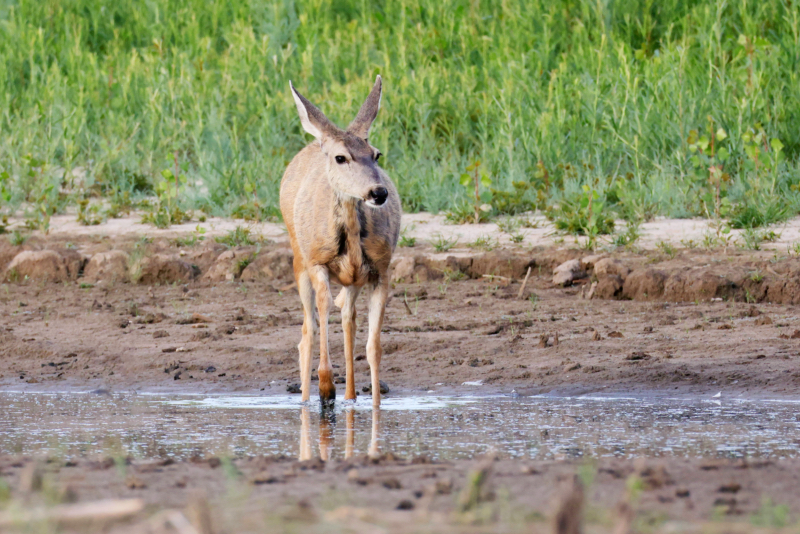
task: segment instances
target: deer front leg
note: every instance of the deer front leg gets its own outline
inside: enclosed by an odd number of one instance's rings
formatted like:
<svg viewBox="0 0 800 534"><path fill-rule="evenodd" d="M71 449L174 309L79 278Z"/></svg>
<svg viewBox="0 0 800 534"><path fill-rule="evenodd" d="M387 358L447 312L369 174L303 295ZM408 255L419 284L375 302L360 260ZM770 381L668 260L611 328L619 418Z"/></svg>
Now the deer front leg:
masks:
<svg viewBox="0 0 800 534"><path fill-rule="evenodd" d="M342 322L344 335L344 346L346 369L346 387L345 400L356 400L356 394L354 372L354 349L356 329L356 301L361 288L354 286L346 286L342 291L340 298L342 298L341 307Z"/></svg>
<svg viewBox="0 0 800 534"><path fill-rule="evenodd" d="M333 303L330 290L328 269L323 266L315 266L308 270L316 295L316 303L319 319L320 347L320 361L318 370L320 399L324 405L330 403L336 398L336 391L333 383L332 368L329 357L328 326L330 309Z"/></svg>
<svg viewBox="0 0 800 534"><path fill-rule="evenodd" d="M384 318L386 302L388 295L388 279L384 276L372 289L369 302L369 330L367 348L367 359L370 366L373 403L375 407L379 406L381 396L379 378L379 367L382 355L382 350L380 340L380 334Z"/></svg>
<svg viewBox="0 0 800 534"><path fill-rule="evenodd" d="M298 346L299 354L299 361L301 381L302 401L306 402L310 399L312 350L314 341L315 320L314 313L314 292L310 278L307 272L303 270L296 275L298 290L303 308L304 318L301 341Z"/></svg>

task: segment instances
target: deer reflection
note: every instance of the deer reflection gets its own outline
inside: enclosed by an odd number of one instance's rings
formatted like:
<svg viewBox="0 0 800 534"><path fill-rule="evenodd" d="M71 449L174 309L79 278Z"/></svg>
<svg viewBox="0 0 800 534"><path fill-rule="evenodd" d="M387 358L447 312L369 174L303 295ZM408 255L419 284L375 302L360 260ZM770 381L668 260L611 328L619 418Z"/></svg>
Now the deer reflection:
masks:
<svg viewBox="0 0 800 534"><path fill-rule="evenodd" d="M334 432L336 425L336 415L334 411L329 409L324 409L320 412L319 427L319 458L326 462L332 457L334 450ZM300 434L299 461L308 460L313 457L311 441L311 433L310 429L311 423L310 411L308 407L302 406L300 414L301 429ZM345 433L345 446L344 455L345 459L352 458L355 453L355 410L352 406L344 410L346 426ZM369 456L377 456L380 452L379 442L381 413L380 408L373 407L370 445L367 452Z"/></svg>

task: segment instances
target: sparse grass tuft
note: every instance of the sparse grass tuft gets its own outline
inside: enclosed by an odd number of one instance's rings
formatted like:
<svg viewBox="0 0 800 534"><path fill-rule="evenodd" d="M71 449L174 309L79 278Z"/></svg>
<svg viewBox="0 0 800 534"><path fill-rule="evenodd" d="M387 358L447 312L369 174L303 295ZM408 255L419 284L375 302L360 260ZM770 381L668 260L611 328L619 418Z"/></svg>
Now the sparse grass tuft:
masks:
<svg viewBox="0 0 800 534"><path fill-rule="evenodd" d="M248 227L238 226L236 228L224 236L219 237L215 237L215 242L216 241L229 247L248 246L257 244L260 240L252 235L251 231Z"/></svg>
<svg viewBox="0 0 800 534"><path fill-rule="evenodd" d="M481 235L473 242L466 245L469 247L475 249L483 250L488 252L493 250L499 246L499 242L497 239L487 235Z"/></svg>
<svg viewBox="0 0 800 534"><path fill-rule="evenodd" d="M432 235L430 243L434 248L436 252L444 252L448 251L452 248L457 244L459 240L459 236L446 237L441 234L437 233Z"/></svg>

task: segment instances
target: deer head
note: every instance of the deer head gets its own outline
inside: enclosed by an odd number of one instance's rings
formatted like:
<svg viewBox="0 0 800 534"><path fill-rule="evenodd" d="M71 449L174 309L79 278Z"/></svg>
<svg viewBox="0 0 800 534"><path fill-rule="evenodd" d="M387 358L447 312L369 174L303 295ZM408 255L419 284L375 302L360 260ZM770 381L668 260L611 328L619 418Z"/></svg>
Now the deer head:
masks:
<svg viewBox="0 0 800 534"><path fill-rule="evenodd" d="M339 195L363 200L367 205L376 208L385 204L389 193L378 167L378 162L381 152L369 144L368 137L369 131L380 107L382 86L382 78L378 75L372 90L355 118L346 130L342 130L331 122L321 111L298 92L290 82L290 86L303 128L318 140L321 152L327 157L327 176L332 189Z"/></svg>

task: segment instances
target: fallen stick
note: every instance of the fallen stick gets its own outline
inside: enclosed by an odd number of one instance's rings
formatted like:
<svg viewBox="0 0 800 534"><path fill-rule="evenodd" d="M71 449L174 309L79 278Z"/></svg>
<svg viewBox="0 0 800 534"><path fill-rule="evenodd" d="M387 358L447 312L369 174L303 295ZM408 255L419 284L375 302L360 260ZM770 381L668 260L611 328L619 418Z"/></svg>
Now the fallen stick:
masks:
<svg viewBox="0 0 800 534"><path fill-rule="evenodd" d="M21 510L15 513L7 512L0 514L0 527L45 521L59 523L100 522L118 520L137 513L143 510L145 505L144 500L140 499L109 499L92 502L63 505L58 505L51 508L40 507L28 510Z"/></svg>
<svg viewBox="0 0 800 534"><path fill-rule="evenodd" d="M408 303L407 299L407 295L404 295L403 303L404 303L408 315L414 315Z"/></svg>
<svg viewBox="0 0 800 534"><path fill-rule="evenodd" d="M527 270L527 272L522 285L518 293L517 298L520 299L522 298L529 276L531 272L531 266L529 266Z"/></svg>

